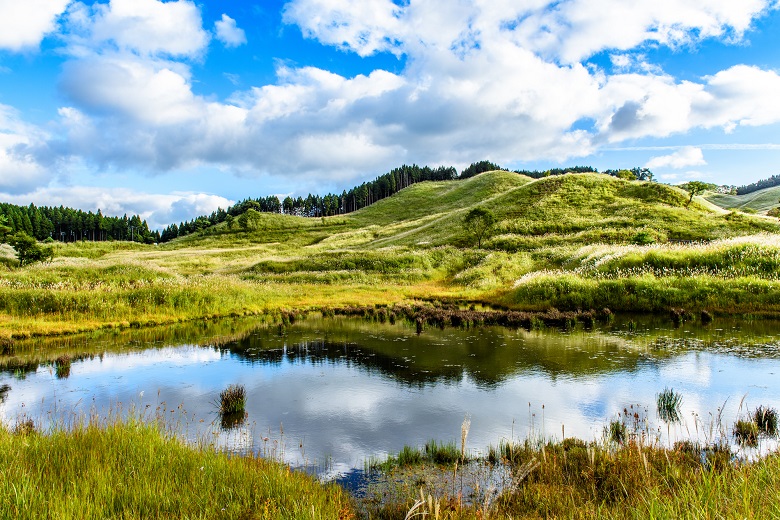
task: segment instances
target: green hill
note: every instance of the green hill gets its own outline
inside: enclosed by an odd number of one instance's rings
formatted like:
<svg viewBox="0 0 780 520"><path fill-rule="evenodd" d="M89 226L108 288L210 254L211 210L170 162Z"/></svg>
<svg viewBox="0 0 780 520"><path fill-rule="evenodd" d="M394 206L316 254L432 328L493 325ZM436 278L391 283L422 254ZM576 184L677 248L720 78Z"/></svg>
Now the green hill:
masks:
<svg viewBox="0 0 780 520"><path fill-rule="evenodd" d="M679 188L651 182L628 181L601 174L586 173L546 177L536 180L510 172L494 171L457 181L425 182L414 185L359 211L345 215L316 219L250 212L249 216L241 216L231 228L224 223L197 234L174 241L169 247L208 245L276 243L285 248L314 246L318 249L348 249L357 250L399 247L469 246L470 242L462 226L463 217L472 208L485 207L498 218L494 236L487 244L488 249L512 251L529 250L568 244L704 241L766 231L775 232L778 225L745 215L717 213L705 202L695 201L687 208L688 194Z"/></svg>
<svg viewBox="0 0 780 520"><path fill-rule="evenodd" d="M658 312L675 308L720 310L724 312L780 312L780 226L775 219L718 210L701 198L688 205L688 194L679 188L650 182L630 181L595 173L571 174L533 179L510 172L494 171L463 180L418 183L355 213L321 218L306 218L249 210L233 219L161 245L126 247L124 242L54 244L55 260L20 269L6 257L0 292L0 336L50 335L109 326L133 326L230 315L275 314L295 309L347 306L370 306L431 300L466 300L526 310L557 308L562 310L593 309ZM463 226L464 215L480 206L495 215L496 225L480 249Z"/></svg>
<svg viewBox="0 0 780 520"><path fill-rule="evenodd" d="M775 187L767 188L743 195L712 194L705 197L707 200L725 209L732 209L744 211L754 211L760 213L765 213L771 209L780 206L780 185Z"/></svg>

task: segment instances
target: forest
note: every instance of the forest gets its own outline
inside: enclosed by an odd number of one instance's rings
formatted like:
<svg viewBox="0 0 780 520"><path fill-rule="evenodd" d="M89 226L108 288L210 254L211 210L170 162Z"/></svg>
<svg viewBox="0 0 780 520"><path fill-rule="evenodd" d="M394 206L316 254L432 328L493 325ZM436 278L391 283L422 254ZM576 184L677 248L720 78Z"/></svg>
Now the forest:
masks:
<svg viewBox="0 0 780 520"><path fill-rule="evenodd" d="M160 235L158 231L150 230L146 221L141 219L138 215L117 217L113 216L104 216L100 210L95 213L64 207L37 207L33 204L26 206L19 206L7 203L0 203L0 217L4 217L11 233L23 232L40 241L50 241L73 242L81 240L95 241L124 240L146 243L154 243L159 241Z"/></svg>

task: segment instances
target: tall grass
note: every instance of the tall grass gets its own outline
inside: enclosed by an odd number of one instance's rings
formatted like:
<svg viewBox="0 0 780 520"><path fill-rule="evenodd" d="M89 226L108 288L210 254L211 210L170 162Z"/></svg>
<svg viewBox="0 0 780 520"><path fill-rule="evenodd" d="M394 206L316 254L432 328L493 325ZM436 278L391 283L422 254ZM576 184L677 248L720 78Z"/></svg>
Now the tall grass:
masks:
<svg viewBox="0 0 780 520"><path fill-rule="evenodd" d="M322 486L305 474L290 471L286 466L254 457L228 457L207 447L193 448L162 432L154 425L131 420L126 422L88 423L68 431L56 430L46 434L15 434L0 427L0 518L19 519L55 518L70 519L99 518L349 518L349 500L339 488Z"/></svg>
<svg viewBox="0 0 780 520"><path fill-rule="evenodd" d="M780 311L777 295L780 285L780 245L775 237L780 225L766 219L738 214L720 215L695 203L685 209L686 195L676 188L649 183L628 182L602 175L586 174L533 180L508 172L491 172L462 181L417 184L356 213L321 220L259 213L248 216L246 227L222 224L158 247L118 242L58 244L55 261L19 269L4 268L0 274L0 338L63 334L106 327L140 326L207 318L277 312L286 308L389 304L419 299L448 298L496 304L524 310L555 308L564 310L599 309L658 312L676 308L731 312ZM498 232L483 252L470 248L461 224L463 215L472 208L489 206L499 219ZM658 244L631 246L639 230ZM703 240L711 243L672 245L665 240ZM753 238L739 241L732 238L748 234Z"/></svg>

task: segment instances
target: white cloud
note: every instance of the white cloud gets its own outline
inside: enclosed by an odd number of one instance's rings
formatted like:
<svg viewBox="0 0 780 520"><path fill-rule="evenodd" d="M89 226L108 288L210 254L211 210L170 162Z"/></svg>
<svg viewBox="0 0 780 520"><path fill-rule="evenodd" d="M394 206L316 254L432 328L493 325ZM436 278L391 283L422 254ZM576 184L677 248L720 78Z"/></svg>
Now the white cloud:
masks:
<svg viewBox="0 0 780 520"><path fill-rule="evenodd" d="M547 0L412 0L400 5L389 0L292 0L284 7L284 21L298 25L306 36L365 57L381 51L405 56L405 66L400 74L379 70L349 78L315 67L279 66L275 83L247 89L224 100L195 92L192 61L203 57L210 36L193 1L115 0L90 7L76 3L68 12L67 57L59 84L68 104L49 127L58 137L20 141L4 152L15 161L49 164L75 156L102 170L128 168L156 173L205 165L246 176L314 177L349 182L403 163L462 164L486 157L500 163L528 160L562 160L589 155L603 146L635 138L669 136L698 128L732 128L780 122L780 78L776 72L738 65L697 80L679 81L647 62L642 46L659 44L677 46L702 37L739 38L758 14L769 7L767 1L638 0L629 6L617 0L563 0L552 4ZM234 20L224 14L214 27L215 37L228 46L247 42ZM652 159L668 168L704 164L700 147ZM614 75L577 61L606 48L612 56Z"/></svg>
<svg viewBox="0 0 780 520"><path fill-rule="evenodd" d="M174 125L190 123L201 115L202 107L191 91L189 72L187 68L173 62L138 59L131 55L116 54L90 57L69 62L65 64L60 83L60 87L67 96L82 108L92 111L121 115L124 120L133 120L152 125Z"/></svg>
<svg viewBox="0 0 780 520"><path fill-rule="evenodd" d="M325 43L352 50L362 56L367 56L379 51L400 52L398 37L405 31L402 22L399 18L403 9L389 0L294 0L284 5L283 20L287 23L296 23L307 37L316 38Z"/></svg>
<svg viewBox="0 0 780 520"><path fill-rule="evenodd" d="M57 17L63 13L71 0L0 0L0 49L6 49L16 51L37 47L45 36L55 30Z"/></svg>
<svg viewBox="0 0 780 520"><path fill-rule="evenodd" d="M609 77L604 89L606 111L599 121L599 129L610 142L649 136L661 137L684 132L696 128L707 128L720 127L728 132L739 126L751 126L766 125L780 122L780 100L776 94L780 89L780 76L775 72L742 65L738 65L704 78L701 84L689 81L677 83L669 76L629 74Z"/></svg>
<svg viewBox="0 0 780 520"><path fill-rule="evenodd" d="M680 169L690 166L707 165L703 153L701 149L696 147L687 146L671 154L663 156L659 156L651 158L646 165L646 167L652 169L669 167L675 169Z"/></svg>
<svg viewBox="0 0 780 520"><path fill-rule="evenodd" d="M215 32L218 40L219 40L227 47L237 47L247 43L246 35L244 30L237 27L236 21L224 13L221 20L215 22Z"/></svg>
<svg viewBox="0 0 780 520"><path fill-rule="evenodd" d="M0 190L9 193L18 193L27 191L40 183L48 180L52 175L42 166L28 149L32 145L36 144L45 140L47 136L37 128L22 121L16 111L10 107L0 104Z"/></svg>
<svg viewBox="0 0 780 520"><path fill-rule="evenodd" d="M203 28L199 9L192 1L182 0L171 2L163 2L156 0L111 0L109 4L94 4L95 13L89 30L88 37L94 47L111 41L119 50L125 50L144 55L165 55L179 57L198 57L205 49L209 40L209 35Z"/></svg>
<svg viewBox="0 0 780 520"><path fill-rule="evenodd" d="M389 0L292 0L285 7L284 22L299 25L305 36L350 50L364 56L377 52L413 53L422 49L455 49L462 44L471 45L499 31L525 49L563 63L574 63L607 49L626 51L647 43L676 46L711 37L739 40L750 26L752 20L766 10L778 6L771 0L716 0L705 2L701 0L639 0L628 3L622 0L529 0L524 2L476 0L471 2L464 0L412 0L401 6Z"/></svg>
<svg viewBox="0 0 780 520"><path fill-rule="evenodd" d="M62 186L60 187L40 187L28 193L20 194L3 193L4 189L0 186L0 197L11 203L25 205L34 199L39 206L61 206L72 207L94 212L100 209L104 215L116 216L137 214L149 224L150 228L157 229L165 227L171 223L189 220L200 215L209 214L220 207L226 208L235 202L217 195L188 192L176 192L168 194L151 193L125 188L116 188L77 186Z"/></svg>

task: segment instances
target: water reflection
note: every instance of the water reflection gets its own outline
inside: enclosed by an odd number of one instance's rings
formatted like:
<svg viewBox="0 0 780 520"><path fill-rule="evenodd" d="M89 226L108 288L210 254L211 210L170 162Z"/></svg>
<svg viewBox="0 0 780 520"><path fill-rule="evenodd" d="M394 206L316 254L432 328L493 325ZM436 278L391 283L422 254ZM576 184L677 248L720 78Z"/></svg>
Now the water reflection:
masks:
<svg viewBox="0 0 780 520"><path fill-rule="evenodd" d="M467 413L473 421L468 445L479 450L506 437L523 438L528 435L598 437L604 424L632 405L650 419L652 433L664 439L666 432L655 418L655 395L666 387L683 394L683 423L670 429L672 435L694 436L706 433L721 410L723 424L729 427L738 416L761 405L780 408L775 381L780 365L776 355L760 355L744 344L771 348L772 331L761 330L748 341L747 325L741 323L738 335L723 327L716 329L672 328L646 323L630 332L619 323L598 331L532 331L492 328L429 330L418 336L412 326L369 323L351 319L325 320L312 318L282 330L244 321L198 325L200 334L177 330L174 339L146 331L147 342L134 337L96 337L77 348L67 344L68 376L64 377L57 357L37 363L30 360L47 349L37 347L15 353L24 370L8 369L0 374L0 420L11 425L21 416L33 417L41 426L94 412L102 414L132 406L147 413L167 416L187 438L201 438L231 449L253 449L298 464L317 462L330 473L361 467L365 458L398 451L404 444L420 445L432 438L446 441L459 439L461 422ZM248 415L226 421L218 413L218 394L233 383L246 386ZM734 351L737 340L744 346Z"/></svg>

